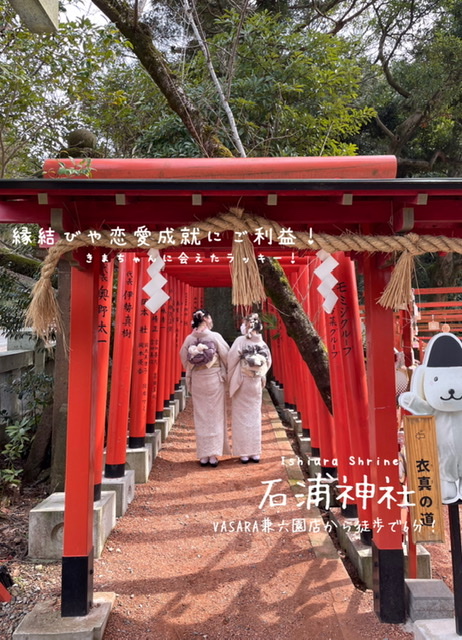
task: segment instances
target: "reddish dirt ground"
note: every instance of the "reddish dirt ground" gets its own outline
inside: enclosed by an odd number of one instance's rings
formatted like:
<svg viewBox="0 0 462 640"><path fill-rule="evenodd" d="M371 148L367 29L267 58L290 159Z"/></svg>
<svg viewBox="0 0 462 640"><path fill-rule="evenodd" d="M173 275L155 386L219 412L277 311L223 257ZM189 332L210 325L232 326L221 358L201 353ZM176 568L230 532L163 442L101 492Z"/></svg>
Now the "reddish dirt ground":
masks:
<svg viewBox="0 0 462 640"><path fill-rule="evenodd" d="M303 510L297 505L280 455L288 455L288 441L281 428L273 430L274 409L268 402L264 408L263 458L260 464L242 465L236 458L224 458L216 469L200 467L196 460L191 406L188 402L155 462L148 483L137 486L134 500L109 537L102 558L95 560L95 591L116 592L116 601L104 636L104 640L121 640L128 637L138 640L252 639L259 640L397 640L414 638L410 626L382 624L373 612L372 593L355 587L334 547L320 553L317 541L305 531L292 532L293 522L303 518ZM8 639L24 613L38 600L59 597L60 563L45 565L32 564L11 549L7 563L17 583L11 603L0 606L0 637ZM432 546L434 576L451 581L451 565L447 544ZM281 479L272 492L280 494L277 505L259 507L269 480ZM20 523L22 512L13 508L9 520ZM15 536L17 548L24 530L18 523ZM6 517L0 523L5 529Z"/></svg>
<svg viewBox="0 0 462 640"><path fill-rule="evenodd" d="M116 640L127 636L142 640L153 637L165 639L235 639L350 640L361 638L372 640L412 638L401 626L380 624L372 610L372 593L355 589L337 554L317 558L307 532L292 533L292 523L304 515L297 505L281 462L281 449L271 425L267 405L264 420L263 458L260 464L243 465L235 458L223 459L216 469L199 467L196 461L191 406L182 413L153 469L148 484L137 487L136 499L111 536L102 558L96 562L96 589L117 592L117 600L106 631L105 640ZM273 489L286 497L278 499L281 505L259 509L267 481L282 479ZM269 531L237 531L239 526L260 527L266 517ZM236 530L230 531L232 521Z"/></svg>

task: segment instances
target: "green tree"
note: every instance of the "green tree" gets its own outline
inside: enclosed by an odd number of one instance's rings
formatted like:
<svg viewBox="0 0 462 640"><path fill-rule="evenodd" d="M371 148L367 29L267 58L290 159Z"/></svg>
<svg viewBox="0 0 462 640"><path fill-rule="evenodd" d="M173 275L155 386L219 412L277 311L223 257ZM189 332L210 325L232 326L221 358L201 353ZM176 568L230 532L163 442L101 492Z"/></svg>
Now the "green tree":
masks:
<svg viewBox="0 0 462 640"><path fill-rule="evenodd" d="M211 57L234 114L248 155L277 155L358 153L365 154L396 154L399 164L399 175L459 175L462 154L460 98L462 11L455 0L332 0L301 4L293 0L262 2L216 0L210 3L196 0L194 15L208 44ZM132 43L133 52L163 94L168 110L159 114L162 103L157 102L155 123L145 128L134 148L137 155L226 155L235 149L196 37L187 26L186 0L163 0L150 5L138 1L138 15L129 0L92 0ZM328 95L327 78L332 84L332 95ZM350 108L349 118L341 109ZM282 60L291 61L282 69ZM362 78L358 86L358 67Z"/></svg>
<svg viewBox="0 0 462 640"><path fill-rule="evenodd" d="M360 153L385 153L397 155L399 165L399 176L430 175L460 175L462 154L461 125L462 14L460 4L449 0L416 2L412 0L371 3L371 12L364 12L353 28L361 26L365 29L364 45L364 78L361 103L375 108L377 113L375 121L366 127L356 139Z"/></svg>
<svg viewBox="0 0 462 640"><path fill-rule="evenodd" d="M356 147L350 140L375 114L368 106L353 107L358 95L361 69L351 55L347 44L334 36L302 29L290 16L284 19L267 11L246 12L248 3L243 3L242 12L224 11L214 20L216 34L207 42L211 59L237 123L247 155L338 155L355 153ZM185 28L177 40L186 42L184 49L167 50L159 34L160 29L152 26L152 14L142 21L129 3L110 0L93 1L119 29L127 39L133 51L166 100L163 113L147 127L135 146L136 154L149 156L234 155L235 151L223 109L202 52L190 31ZM163 106L151 93L150 100L153 114L159 115L158 108ZM178 3L171 3L166 10L178 9ZM195 20L201 20L200 6ZM156 34L161 41L158 45L153 39ZM140 72L133 68L134 75Z"/></svg>
<svg viewBox="0 0 462 640"><path fill-rule="evenodd" d="M97 26L84 18L70 22L64 21L56 34L48 35L32 34L23 28L8 2L0 0L0 178L30 175L38 171L43 157L58 153L65 143L68 132L87 123L82 107L83 103L99 92L108 90L103 85L106 67L121 54L120 37L116 29L110 26Z"/></svg>
<svg viewBox="0 0 462 640"><path fill-rule="evenodd" d="M328 155L355 155L357 146L349 141L376 113L368 107L353 108L358 95L361 70L358 64L350 58L348 45L337 37L299 30L297 23L290 19L281 21L280 17L264 11L251 14L242 24L240 14L228 11L217 22L221 32L209 41L211 59L221 82L237 122L241 139L248 155L261 156ZM224 113L206 66L204 55L199 52L183 69L183 86L224 144L235 153ZM178 118L169 113L148 129L136 146L138 154L150 156L192 155L193 149L185 127L179 127ZM193 155L201 153L198 148Z"/></svg>

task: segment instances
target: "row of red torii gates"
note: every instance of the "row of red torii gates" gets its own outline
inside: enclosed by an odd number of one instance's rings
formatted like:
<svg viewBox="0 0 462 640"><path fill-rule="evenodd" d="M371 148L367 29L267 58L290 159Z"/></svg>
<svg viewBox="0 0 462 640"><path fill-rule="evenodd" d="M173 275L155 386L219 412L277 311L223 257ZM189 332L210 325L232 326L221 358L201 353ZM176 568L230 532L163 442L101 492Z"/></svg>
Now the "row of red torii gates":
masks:
<svg viewBox="0 0 462 640"><path fill-rule="evenodd" d="M56 179L61 161L47 161L44 180L0 180L0 221L19 225L31 222L75 235L83 229L122 228L132 233L142 224L154 231L188 225L236 206L278 222L286 228L338 234L349 230L366 234L399 233L412 227L415 232L461 236L462 182L395 180L396 160L392 157L348 158L295 158L199 160L93 160L94 178ZM204 286L230 286L229 257L231 234L222 234L219 245L211 238L193 251L203 260L182 265L179 256L187 247L170 247L164 273L169 300L153 315L145 309L148 259L145 250L127 252L117 246L111 253L100 248L75 250L71 277L66 482L61 614L65 617L87 614L92 602L93 550L92 527L94 499L99 497L102 475L115 478L124 474L127 439L129 448L140 447L182 379L178 350L190 327L191 312L203 304ZM320 264L314 252L266 244L259 248L265 255L278 255L292 287L329 350L333 407L333 416L329 413L303 360L280 320L277 339L269 332L274 359L272 376L284 385L285 401L301 413L304 432L328 469L336 459L339 477L348 476L349 485L362 481L365 473L375 487L392 486L396 496L401 489L396 465L384 463L398 458L394 362L395 322L393 311L376 304L390 277L391 267L382 254L335 254L338 301L331 313L324 313L313 270ZM403 546L401 529L387 525L402 518L398 500L389 504L375 500L356 502L360 521L385 524L373 530L375 611L383 622L401 622L405 619ZM367 368L365 364L356 285L355 262L364 276ZM373 460L368 467L350 465L349 456ZM117 296L113 302L111 294L115 263L118 268ZM116 309L112 350L110 354L111 309ZM111 380L107 431L105 435L108 376ZM410 332L405 332L403 348L410 358ZM106 438L106 459L103 471L103 445ZM265 309L276 311L269 300Z"/></svg>

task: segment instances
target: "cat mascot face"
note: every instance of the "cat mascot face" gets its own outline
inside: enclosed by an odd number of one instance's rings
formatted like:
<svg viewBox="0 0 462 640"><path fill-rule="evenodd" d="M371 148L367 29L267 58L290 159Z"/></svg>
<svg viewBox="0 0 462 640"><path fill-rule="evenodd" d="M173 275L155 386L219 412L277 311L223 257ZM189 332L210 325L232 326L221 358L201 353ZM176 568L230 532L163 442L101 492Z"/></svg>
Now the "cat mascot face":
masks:
<svg viewBox="0 0 462 640"><path fill-rule="evenodd" d="M416 368L411 380L410 391L399 395L399 405L415 415L435 415L443 503L455 502L462 497L462 356L462 342L452 333L441 333L434 336L428 343L423 363Z"/></svg>

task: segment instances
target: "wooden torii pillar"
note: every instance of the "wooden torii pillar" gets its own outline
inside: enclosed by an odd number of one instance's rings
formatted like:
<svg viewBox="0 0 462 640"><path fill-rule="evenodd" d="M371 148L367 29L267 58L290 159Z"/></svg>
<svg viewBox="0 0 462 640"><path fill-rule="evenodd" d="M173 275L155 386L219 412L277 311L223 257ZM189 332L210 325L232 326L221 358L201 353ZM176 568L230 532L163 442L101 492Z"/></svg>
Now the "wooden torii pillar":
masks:
<svg viewBox="0 0 462 640"><path fill-rule="evenodd" d="M87 266L83 261L81 267L72 267L71 280L69 359L69 379L64 529L62 568L62 590L61 613L62 617L87 616L92 603L93 581L93 513L94 491L94 464L97 357L97 299L100 265L96 262Z"/></svg>
<svg viewBox="0 0 462 640"><path fill-rule="evenodd" d="M367 352L367 373L369 404L369 432L371 457L375 462L371 467L371 479L377 491L380 487L392 485L396 497L401 489L398 474L398 466L384 466L380 461L397 459L398 453L395 390L394 361L394 311L380 306L377 302L389 279L389 271L382 268L380 255L372 255L363 260L364 274ZM383 528L375 528L372 541L373 570L374 609L381 621L391 623L405 622L404 561L401 526L392 528L389 524L401 520L400 509L395 502L388 511L390 521L381 523ZM372 521L382 517L383 511L375 498L372 502Z"/></svg>

